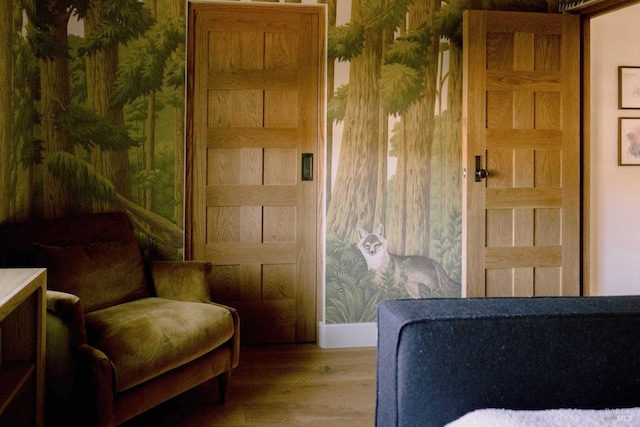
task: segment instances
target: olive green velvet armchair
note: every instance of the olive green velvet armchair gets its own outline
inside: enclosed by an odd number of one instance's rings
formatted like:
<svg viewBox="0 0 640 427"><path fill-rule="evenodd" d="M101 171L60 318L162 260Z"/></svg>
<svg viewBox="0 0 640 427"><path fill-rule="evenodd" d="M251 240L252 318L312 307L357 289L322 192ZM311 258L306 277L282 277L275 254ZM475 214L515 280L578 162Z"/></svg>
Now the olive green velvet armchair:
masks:
<svg viewBox="0 0 640 427"><path fill-rule="evenodd" d="M208 263L193 261L143 261L139 244L127 215L119 212L86 215L78 217L0 226L0 266L41 266L47 268L48 286L47 297L46 392L47 423L53 425L115 426L199 384L217 377L221 399L224 403L231 372L239 362L239 319L235 309L210 302L208 276L211 267Z"/></svg>

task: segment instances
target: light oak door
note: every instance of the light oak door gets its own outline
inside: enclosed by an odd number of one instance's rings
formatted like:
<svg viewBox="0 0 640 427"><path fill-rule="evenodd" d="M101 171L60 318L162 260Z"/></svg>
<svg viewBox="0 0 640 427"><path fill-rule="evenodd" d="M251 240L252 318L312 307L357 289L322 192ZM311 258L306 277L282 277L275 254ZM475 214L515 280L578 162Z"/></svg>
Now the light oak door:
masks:
<svg viewBox="0 0 640 427"><path fill-rule="evenodd" d="M580 295L580 154L579 142L580 110L580 58L579 17L560 14L543 14L485 11L466 11L464 17L463 80L463 166L467 174L463 181L463 262L466 296L511 296Z"/></svg>
<svg viewBox="0 0 640 427"><path fill-rule="evenodd" d="M317 265L319 186L318 148L321 135L321 93L324 9L315 7L189 3L188 95L187 182L186 258L210 261L213 265L210 289L213 300L235 307L241 316L243 342L311 342L316 340Z"/></svg>

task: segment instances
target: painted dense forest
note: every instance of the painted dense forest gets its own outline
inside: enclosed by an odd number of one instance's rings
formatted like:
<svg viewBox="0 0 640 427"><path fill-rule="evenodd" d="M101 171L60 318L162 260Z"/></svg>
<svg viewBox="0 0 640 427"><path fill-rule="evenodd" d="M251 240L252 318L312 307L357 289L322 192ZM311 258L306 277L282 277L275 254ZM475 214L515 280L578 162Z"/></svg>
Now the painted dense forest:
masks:
<svg viewBox="0 0 640 427"><path fill-rule="evenodd" d="M372 231L380 224L384 225L387 252L400 256L418 256L435 260L454 282L461 281L461 208L462 14L465 9L485 9L547 12L547 1L497 0L460 0L386 1L352 0L349 22L337 25L330 14L328 53L330 65L342 61L350 63L348 84L334 87L330 68L329 85L335 89L329 95L329 121L343 124L341 141L329 139L329 160L334 150L339 150L337 165L329 164L335 171L335 179L328 182L326 293L325 312L327 323L375 322L378 302L385 299L410 297L405 287L410 267L399 272L370 270L356 245L360 229ZM446 296L427 286L421 286L420 297Z"/></svg>
<svg viewBox="0 0 640 427"><path fill-rule="evenodd" d="M155 258L181 260L183 249L185 26L185 0L1 0L0 5L0 188L0 222L69 216L87 212L123 210L129 214L145 248ZM547 12L546 0L317 0L328 5L326 168L326 319L327 323L374 322L379 300L408 296L404 284L406 277L370 271L357 245L360 229L372 231L382 223L388 252L399 256L412 255L434 259L452 280L461 281L461 203L462 13L466 8ZM308 0L284 0L280 3L313 3Z"/></svg>
<svg viewBox="0 0 640 427"><path fill-rule="evenodd" d="M148 250L161 258L182 258L182 195L183 191L185 2L180 0L5 0L0 3L0 128L0 185L3 189L0 201L0 221L62 217L91 212L121 210L128 212Z"/></svg>

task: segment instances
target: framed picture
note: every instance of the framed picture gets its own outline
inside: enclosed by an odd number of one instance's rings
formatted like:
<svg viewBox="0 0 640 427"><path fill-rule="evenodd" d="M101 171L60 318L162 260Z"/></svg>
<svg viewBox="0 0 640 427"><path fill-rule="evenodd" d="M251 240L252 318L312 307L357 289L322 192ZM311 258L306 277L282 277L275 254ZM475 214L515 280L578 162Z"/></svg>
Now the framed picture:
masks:
<svg viewBox="0 0 640 427"><path fill-rule="evenodd" d="M619 109L640 109L640 66L619 66L618 69L619 97Z"/></svg>
<svg viewBox="0 0 640 427"><path fill-rule="evenodd" d="M623 117L619 119L619 165L627 165L640 166L640 118L633 118Z"/></svg>

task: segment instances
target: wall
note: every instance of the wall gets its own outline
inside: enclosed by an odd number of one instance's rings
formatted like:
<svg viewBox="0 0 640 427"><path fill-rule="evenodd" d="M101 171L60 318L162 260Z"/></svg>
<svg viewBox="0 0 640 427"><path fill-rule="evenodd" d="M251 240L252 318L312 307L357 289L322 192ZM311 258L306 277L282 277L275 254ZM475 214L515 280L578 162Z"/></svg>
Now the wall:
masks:
<svg viewBox="0 0 640 427"><path fill-rule="evenodd" d="M618 108L618 66L640 66L640 51L637 44L639 35L640 5L634 5L615 12L593 18L591 22L591 118L591 216L590 295L619 295L640 293L638 278L640 263L640 166L618 166L618 117L640 117L640 110L623 110Z"/></svg>
<svg viewBox="0 0 640 427"><path fill-rule="evenodd" d="M39 1L36 15L16 0L2 1L0 16L9 15L10 31L2 34L13 47L14 56L0 52L4 60L1 72L9 74L0 92L15 94L10 102L0 105L0 119L9 117L7 134L12 137L0 140L4 155L0 177L0 187L9 198L0 211L0 222L45 218L68 217L89 212L119 210L127 212L146 251L152 256L165 259L181 259L183 255L182 208L184 164L184 0L158 0L155 13L136 0L119 0L117 8L98 7L82 17L82 2L68 2L56 8L52 6L57 0ZM61 9L59 16L46 11ZM105 0L91 5L109 5Z"/></svg>
<svg viewBox="0 0 640 427"><path fill-rule="evenodd" d="M460 181L461 53L460 46L461 7L471 2L392 2L383 15L375 7L377 2L339 0L335 28L329 28L328 54L335 56L335 82L328 81L328 93L337 95L328 103L328 122L334 125L326 140L327 159L331 161L327 185L325 280L324 316L327 326L320 335L341 325L355 325L354 329L336 331L350 346L362 335L375 339L376 306L380 299L460 295L461 257L461 192ZM11 175L0 179L0 187L9 188L12 209L0 221L68 215L89 211L118 209L128 211L146 248L159 258L182 259L182 224L184 120L183 54L184 50L184 0L158 0L157 24L142 28L140 22L150 21L145 13L129 23L132 13L112 16L105 10L98 22L68 22L71 63L64 56L51 59L59 69L50 71L52 83L39 86L38 74L28 75L17 69L36 70L37 62L20 28L28 23L17 22L11 37L25 51L26 62L15 61L16 104L0 110L0 117L24 116L18 138L0 143L8 146L11 158ZM98 49L98 59L83 56L76 48L87 47L87 33L101 24L122 21L128 29L139 31L125 44L118 36L108 42L109 49ZM381 252L364 255L357 245L367 238L371 248L383 248L397 260L416 256L410 268L387 269L377 264ZM67 116L65 130L52 121L37 123L34 110L49 118L63 110L78 116ZM53 87L66 89L54 96L56 102L41 102L33 94L51 92ZM448 279L409 281L409 277L427 276L435 269ZM546 1L525 2L534 10L546 11ZM119 0L119 5L136 9L143 4L134 0ZM524 2L513 0L512 5L496 1L496 6L521 9ZM443 25L447 37L432 37L437 22ZM21 4L14 0L2 12L10 13ZM120 101L115 110L107 101L116 96ZM112 72L99 71L111 59ZM111 143L119 139L118 154ZM21 153L36 154L25 160ZM310 5L321 0L303 0ZM149 64L163 65L155 70Z"/></svg>
<svg viewBox="0 0 640 427"><path fill-rule="evenodd" d="M400 2L391 6L386 20L380 19L368 2L339 2L335 27L330 23L328 48L330 59L334 54L337 59L329 62L329 72L335 66L335 82L328 78L328 121L334 125L326 145L327 158L331 159L327 183L325 321L329 324L364 323L375 322L377 303L385 299L435 296L460 297L461 246L460 134L461 93L456 92L450 97L451 89L461 88L460 49L447 39L434 37L437 17L450 21L450 28L461 25L461 14L447 14L448 6L436 7L436 1L427 1L408 7ZM442 281L430 280L430 268L441 272ZM411 267L403 264L408 256L416 257ZM397 260L397 268L386 268L390 260ZM383 43L381 31L390 35Z"/></svg>
<svg viewBox="0 0 640 427"><path fill-rule="evenodd" d="M375 8L383 3L354 0L335 2L336 24L329 23L329 73L335 69L334 79L327 79L329 106L328 121L332 126L325 143L327 159L332 159L326 185L326 276L323 320L331 324L375 324L377 303L383 299L425 296L460 296L461 187L460 172L461 51L450 40L461 24L461 10L434 0L419 2L393 2L383 12ZM8 173L0 175L0 187L8 188L10 204L0 216L0 222L68 216L102 210L124 210L129 214L147 253L154 258L175 259L183 258L184 96L184 0L117 0L119 8L97 7L109 2L96 2L85 17L80 3L68 2L72 12L51 17L49 13L30 15L17 0L4 2L0 17L15 21L6 44L15 44L21 53L0 66L15 77L2 80L2 91L17 93L10 105L0 104L0 116L10 123L16 116L13 138L0 141L1 152L8 153ZM34 50L25 35L31 22L36 23L42 41L54 38L64 55L53 52L41 62L37 55L49 46ZM410 268L385 269L385 263L371 267L386 253L399 257L416 256ZM449 38L433 37L437 15L446 22ZM367 260L356 246L366 231L372 249ZM58 0L38 3L43 12L47 3L58 4ZM319 0L305 0L300 3L316 4ZM408 277L421 276L409 284Z"/></svg>

